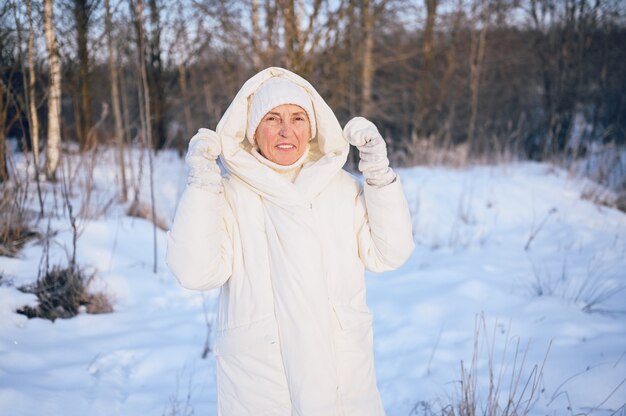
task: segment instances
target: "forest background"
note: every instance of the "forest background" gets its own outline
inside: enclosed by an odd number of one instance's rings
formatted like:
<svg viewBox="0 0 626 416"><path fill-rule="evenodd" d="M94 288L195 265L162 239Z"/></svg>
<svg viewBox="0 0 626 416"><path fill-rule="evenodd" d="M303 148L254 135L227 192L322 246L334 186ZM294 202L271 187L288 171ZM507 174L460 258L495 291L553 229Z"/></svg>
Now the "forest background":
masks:
<svg viewBox="0 0 626 416"><path fill-rule="evenodd" d="M403 166L430 163L457 163L468 158L491 161L504 158L568 161L586 155L594 145L623 146L626 141L626 3L618 0L365 0L335 1L256 0L244 1L214 0L7 0L0 8L0 180L6 181L12 173L7 158L7 139L12 138L19 149L33 150L35 164L52 179L65 144L77 144L79 151L94 149L97 144L109 143L119 146L120 167L124 167L124 149L137 144L156 151L174 146L183 155L188 139L201 127L213 128L243 81L266 66L283 66L308 78L333 108L342 124L354 115L366 116L376 123L387 140L393 164ZM119 177L122 200L126 200L128 175L122 168ZM452 148L453 152L433 151Z"/></svg>

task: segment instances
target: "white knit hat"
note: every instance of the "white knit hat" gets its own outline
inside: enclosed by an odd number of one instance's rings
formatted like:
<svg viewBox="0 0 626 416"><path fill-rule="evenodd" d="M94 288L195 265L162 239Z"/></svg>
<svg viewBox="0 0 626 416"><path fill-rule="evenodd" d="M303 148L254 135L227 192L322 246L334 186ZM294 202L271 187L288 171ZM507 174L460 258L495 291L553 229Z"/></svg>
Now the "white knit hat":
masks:
<svg viewBox="0 0 626 416"><path fill-rule="evenodd" d="M272 77L267 80L260 86L249 100L249 105L246 134L249 141L254 145L254 135L258 126L262 119L269 111L278 106L286 104L292 104L297 105L304 109L308 116L310 124L312 138L316 136L316 123L315 114L309 94L301 87L284 77Z"/></svg>

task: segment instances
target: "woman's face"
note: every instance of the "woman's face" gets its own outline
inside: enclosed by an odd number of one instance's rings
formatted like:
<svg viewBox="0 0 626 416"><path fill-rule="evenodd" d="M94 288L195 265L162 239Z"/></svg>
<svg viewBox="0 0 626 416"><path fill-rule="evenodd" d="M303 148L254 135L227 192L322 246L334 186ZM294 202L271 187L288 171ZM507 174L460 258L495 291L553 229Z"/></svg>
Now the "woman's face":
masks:
<svg viewBox="0 0 626 416"><path fill-rule="evenodd" d="M297 161L304 153L307 144L311 136L311 130L308 116L305 110L296 105L290 104L286 104L275 107L264 116L259 124L255 133L255 139L260 152L264 157L271 161L280 165L290 165Z"/></svg>

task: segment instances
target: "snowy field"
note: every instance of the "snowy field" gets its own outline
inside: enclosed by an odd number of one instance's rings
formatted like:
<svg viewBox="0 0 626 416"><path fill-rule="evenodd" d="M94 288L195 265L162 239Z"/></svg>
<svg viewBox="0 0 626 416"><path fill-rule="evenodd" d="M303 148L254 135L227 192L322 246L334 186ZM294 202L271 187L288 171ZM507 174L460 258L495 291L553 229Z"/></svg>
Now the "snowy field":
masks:
<svg viewBox="0 0 626 416"><path fill-rule="evenodd" d="M503 408L509 396L531 415L625 415L626 399L626 214L580 198L593 185L546 164L521 163L460 169L418 168L399 170L412 212L416 251L401 269L388 273L367 275L369 304L374 316L375 350L378 381L388 416L421 415L458 401L462 385L473 390L480 409L488 402L490 375ZM165 230L157 232L157 274L153 273L153 234L151 222L125 215L126 206L113 202L117 187L112 152L98 154L91 195L81 188L90 169L71 157L72 202L77 212L82 207L89 219L80 219L76 262L96 277L92 289L105 291L114 301L113 314L91 315L84 313L67 320L28 319L14 310L27 304L36 305L36 298L15 288L35 281L42 261L43 243L32 240L16 258L0 258L0 415L215 415L214 356L201 357L215 311L217 292L199 293L180 288L164 264ZM185 164L172 152L158 154L154 181L157 215L169 224L186 179ZM44 188L47 217L36 225L41 232L52 232L49 263L66 265L72 245L72 234L61 196L47 183ZM146 158L140 200L150 202ZM23 173L27 167L18 157L17 168ZM28 203L37 210L35 197Z"/></svg>

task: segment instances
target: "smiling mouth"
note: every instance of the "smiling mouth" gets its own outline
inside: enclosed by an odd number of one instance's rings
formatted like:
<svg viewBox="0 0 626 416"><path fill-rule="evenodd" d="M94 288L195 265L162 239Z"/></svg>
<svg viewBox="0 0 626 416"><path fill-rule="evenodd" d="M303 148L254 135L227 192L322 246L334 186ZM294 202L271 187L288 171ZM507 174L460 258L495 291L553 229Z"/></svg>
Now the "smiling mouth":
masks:
<svg viewBox="0 0 626 416"><path fill-rule="evenodd" d="M290 150L295 149L295 145L291 144L279 144L275 147L281 150Z"/></svg>

